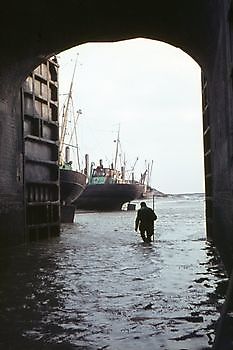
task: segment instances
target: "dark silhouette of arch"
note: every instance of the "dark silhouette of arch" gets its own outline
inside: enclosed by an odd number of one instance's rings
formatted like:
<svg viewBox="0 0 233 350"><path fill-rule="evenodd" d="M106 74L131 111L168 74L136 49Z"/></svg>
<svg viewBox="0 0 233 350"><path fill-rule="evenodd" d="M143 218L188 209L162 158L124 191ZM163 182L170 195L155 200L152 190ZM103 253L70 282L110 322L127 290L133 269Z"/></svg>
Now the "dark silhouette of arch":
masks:
<svg viewBox="0 0 233 350"><path fill-rule="evenodd" d="M19 89L24 79L36 66L49 57L73 46L88 42L115 41L139 37L160 40L180 48L191 56L199 64L203 71L203 109L205 152L205 163L209 238L213 239L221 252L228 270L232 264L233 239L232 235L233 217L233 172L232 161L233 157L232 136L233 125L232 114L232 73L231 69L233 61L232 44L232 34L233 22L231 0L180 0L174 1L148 0L141 2L126 0L113 1L105 0L94 1L90 0L68 0L64 2L46 1L32 2L27 0L22 2L6 2L1 6L0 41L1 48L0 65L0 193L1 197L0 210L0 220L6 241L15 241L23 239L22 229L25 225L23 201L23 170L20 164L20 156L23 152L23 147L19 106ZM16 226L20 228L17 237ZM17 176L21 172L22 176Z"/></svg>

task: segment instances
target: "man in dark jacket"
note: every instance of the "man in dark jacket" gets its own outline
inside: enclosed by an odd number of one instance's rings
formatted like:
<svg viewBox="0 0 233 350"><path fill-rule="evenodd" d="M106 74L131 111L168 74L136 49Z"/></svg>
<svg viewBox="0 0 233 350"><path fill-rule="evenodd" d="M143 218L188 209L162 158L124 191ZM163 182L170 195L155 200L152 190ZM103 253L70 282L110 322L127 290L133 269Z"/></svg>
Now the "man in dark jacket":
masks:
<svg viewBox="0 0 233 350"><path fill-rule="evenodd" d="M148 243L151 242L151 237L153 236L154 232L154 221L157 220L157 216L153 210L147 206L145 202L141 202L140 204L141 208L138 210L137 215L135 222L135 231L137 232L139 226L139 230L143 241Z"/></svg>

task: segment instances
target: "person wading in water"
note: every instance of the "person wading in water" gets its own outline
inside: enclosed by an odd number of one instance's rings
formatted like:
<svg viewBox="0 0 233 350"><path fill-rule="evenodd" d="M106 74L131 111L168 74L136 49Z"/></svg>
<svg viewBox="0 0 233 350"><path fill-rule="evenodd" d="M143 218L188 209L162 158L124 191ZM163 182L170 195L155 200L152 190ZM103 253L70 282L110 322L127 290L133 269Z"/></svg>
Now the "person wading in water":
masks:
<svg viewBox="0 0 233 350"><path fill-rule="evenodd" d="M139 226L139 230L143 241L148 243L151 242L151 237L153 236L154 232L154 221L157 220L157 216L153 210L147 206L145 202L141 202L140 204L141 208L138 210L137 215L135 222L135 231L137 232Z"/></svg>

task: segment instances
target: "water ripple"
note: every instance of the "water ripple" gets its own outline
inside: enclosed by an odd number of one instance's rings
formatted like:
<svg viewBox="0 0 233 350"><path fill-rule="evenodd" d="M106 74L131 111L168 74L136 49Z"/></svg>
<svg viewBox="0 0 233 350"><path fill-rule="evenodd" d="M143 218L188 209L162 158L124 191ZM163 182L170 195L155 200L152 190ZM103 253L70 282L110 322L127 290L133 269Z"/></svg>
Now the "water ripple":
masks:
<svg viewBox="0 0 233 350"><path fill-rule="evenodd" d="M1 332L0 349L65 349L109 349L113 350L128 349L138 350L143 349L187 350L210 349L213 342L215 323L218 317L218 311L222 303L226 287L226 278L217 260L213 255L213 248L206 242L204 226L204 208L202 200L176 199L172 202L171 198L158 200L155 207L159 218L155 230L155 242L150 245L142 243L139 235L134 232L135 212L98 213L81 213L76 215L76 223L72 225L64 225L62 235L49 241L43 241L24 246L13 248L1 257L1 279L2 283L0 293L1 308L0 319L2 327Z"/></svg>

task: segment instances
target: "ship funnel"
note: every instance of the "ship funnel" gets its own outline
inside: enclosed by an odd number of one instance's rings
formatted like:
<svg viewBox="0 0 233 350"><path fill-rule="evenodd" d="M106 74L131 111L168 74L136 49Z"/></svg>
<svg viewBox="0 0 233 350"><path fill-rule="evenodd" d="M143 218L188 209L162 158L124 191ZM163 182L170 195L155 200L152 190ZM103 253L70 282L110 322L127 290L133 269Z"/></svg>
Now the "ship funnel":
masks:
<svg viewBox="0 0 233 350"><path fill-rule="evenodd" d="M87 177L89 174L89 155L87 154L85 154L85 166L84 173Z"/></svg>
<svg viewBox="0 0 233 350"><path fill-rule="evenodd" d="M65 149L65 162L68 163L69 163L70 159L70 148L67 146Z"/></svg>
<svg viewBox="0 0 233 350"><path fill-rule="evenodd" d="M121 168L122 179L124 182L125 178L125 168L123 165Z"/></svg>
<svg viewBox="0 0 233 350"><path fill-rule="evenodd" d="M134 177L134 172L132 172L132 182L133 184L135 180Z"/></svg>
<svg viewBox="0 0 233 350"><path fill-rule="evenodd" d="M103 167L103 162L101 158L99 161L100 167Z"/></svg>

